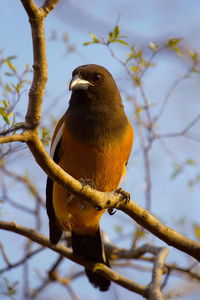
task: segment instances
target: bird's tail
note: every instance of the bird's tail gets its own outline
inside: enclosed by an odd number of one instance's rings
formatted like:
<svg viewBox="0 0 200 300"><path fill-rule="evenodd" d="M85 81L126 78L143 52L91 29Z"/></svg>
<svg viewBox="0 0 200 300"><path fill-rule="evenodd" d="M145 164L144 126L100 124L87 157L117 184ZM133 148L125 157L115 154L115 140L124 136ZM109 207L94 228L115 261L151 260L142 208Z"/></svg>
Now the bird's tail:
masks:
<svg viewBox="0 0 200 300"><path fill-rule="evenodd" d="M77 235L76 233L72 232L72 246L74 253L78 255L83 256L95 262L102 263L107 264L105 265L109 266L108 260L107 260L104 252L104 248L102 244L100 232L99 228L95 235ZM110 281L107 279L98 274L87 269L85 269L86 274L89 280L94 286L94 287L98 288L102 291L106 291L108 290L110 285Z"/></svg>

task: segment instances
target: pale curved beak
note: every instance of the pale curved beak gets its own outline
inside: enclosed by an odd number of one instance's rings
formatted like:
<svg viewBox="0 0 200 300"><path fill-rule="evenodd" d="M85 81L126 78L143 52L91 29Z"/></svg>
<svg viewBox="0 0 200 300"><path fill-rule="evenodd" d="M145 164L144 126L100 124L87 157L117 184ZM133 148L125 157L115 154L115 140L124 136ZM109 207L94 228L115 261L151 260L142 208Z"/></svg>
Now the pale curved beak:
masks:
<svg viewBox="0 0 200 300"><path fill-rule="evenodd" d="M81 75L77 74L75 75L74 75L69 85L69 90L74 90L72 91L79 90L87 90L89 86L93 86L93 84L86 80L81 77Z"/></svg>

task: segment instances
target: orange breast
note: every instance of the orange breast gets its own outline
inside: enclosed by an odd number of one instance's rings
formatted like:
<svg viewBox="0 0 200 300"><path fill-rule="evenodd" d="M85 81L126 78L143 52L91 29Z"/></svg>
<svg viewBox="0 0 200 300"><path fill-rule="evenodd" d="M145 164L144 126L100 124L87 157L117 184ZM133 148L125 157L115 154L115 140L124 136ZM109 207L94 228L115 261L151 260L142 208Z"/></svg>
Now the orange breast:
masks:
<svg viewBox="0 0 200 300"><path fill-rule="evenodd" d="M64 127L62 144L61 157L59 164L63 169L75 178L78 179L82 178L91 180L99 191L110 191L117 188L125 168L125 164L127 161L132 147L133 139L133 132L130 124L125 130L123 135L119 141L111 142L103 147L99 148L92 147L84 144L72 137L66 127ZM53 203L57 219L63 230L72 230L79 234L85 234L83 233L91 234L97 230L100 217L104 211L97 211L88 203L84 209L81 206L80 200L76 197L72 198L66 190L56 183L54 183L53 194Z"/></svg>

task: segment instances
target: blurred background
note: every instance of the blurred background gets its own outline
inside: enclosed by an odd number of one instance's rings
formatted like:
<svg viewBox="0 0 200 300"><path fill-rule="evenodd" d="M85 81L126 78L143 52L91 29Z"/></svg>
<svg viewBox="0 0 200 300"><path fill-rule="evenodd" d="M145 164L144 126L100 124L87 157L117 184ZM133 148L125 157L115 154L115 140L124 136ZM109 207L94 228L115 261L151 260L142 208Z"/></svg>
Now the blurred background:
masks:
<svg viewBox="0 0 200 300"><path fill-rule="evenodd" d="M200 82L198 53L200 45L200 7L196 0L145 0L79 1L61 0L54 10L50 13L45 22L49 76L44 101L41 129L41 137L49 150L48 143L56 123L68 106L70 95L68 87L73 69L82 64L93 63L106 67L113 75L120 90L126 111L135 131L135 142L127 170L127 175L120 185L131 193L131 197L140 205L148 209L165 224L193 239L200 239L200 224L199 220L200 210L200 172L199 168L200 138ZM1 60L0 71L1 105L0 126L2 130L8 127L14 122L22 122L27 106L27 97L32 77L32 47L30 27L27 16L20 1L4 0L1 4L0 14L1 50L0 54ZM12 221L28 227L36 228L42 233L48 236L48 221L44 207L44 199L46 176L38 166L25 146L18 145L3 146L1 152L3 162L0 175L1 188L0 195L0 217L5 220ZM112 283L110 291L102 294L89 285L85 276L82 276L82 267L65 260L59 265L59 271L62 277L78 274L68 287L58 283L47 282L45 287L46 274L57 259L57 255L49 250L42 250L25 263L0 274L0 285L1 299L9 299L6 290L9 284L18 291L12 295L13 299L80 299L132 299L139 300L143 298ZM102 217L101 227L111 241L119 247L129 248L134 242L137 247L147 241L161 247L165 244L139 227L123 213L117 212L113 217L106 214ZM165 299L199 299L199 280L193 279L182 272L172 272L164 289ZM0 231L0 239L6 253L12 263L19 261L27 251L37 250L38 246L28 243L23 237L4 231ZM142 284L147 284L151 278L151 263L136 261L130 267L112 266L120 273ZM167 262L187 269L192 266L198 275L199 267L191 257L184 255L171 247ZM108 35L118 24L120 28L120 34L127 37L121 38L129 46L115 42L108 46L104 45ZM92 42L90 31L102 42L85 46L84 42ZM13 114L5 116L1 113L8 111L8 104L13 107ZM0 272L7 265L0 254ZM127 62L130 53L135 53L135 58ZM44 1L35 1L39 6ZM16 86L23 80L22 86Z"/></svg>

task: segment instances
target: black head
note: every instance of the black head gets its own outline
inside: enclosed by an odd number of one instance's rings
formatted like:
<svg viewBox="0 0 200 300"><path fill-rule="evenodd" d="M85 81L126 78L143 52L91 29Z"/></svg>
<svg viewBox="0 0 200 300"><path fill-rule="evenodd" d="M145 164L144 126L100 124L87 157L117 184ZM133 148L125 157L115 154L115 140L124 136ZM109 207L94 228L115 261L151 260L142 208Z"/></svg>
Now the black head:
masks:
<svg viewBox="0 0 200 300"><path fill-rule="evenodd" d="M104 67L94 64L89 64L80 66L73 71L72 75L72 79L70 83L69 88L73 93L77 94L81 94L91 99L104 101L108 101L121 102L121 100L117 86L112 76Z"/></svg>

